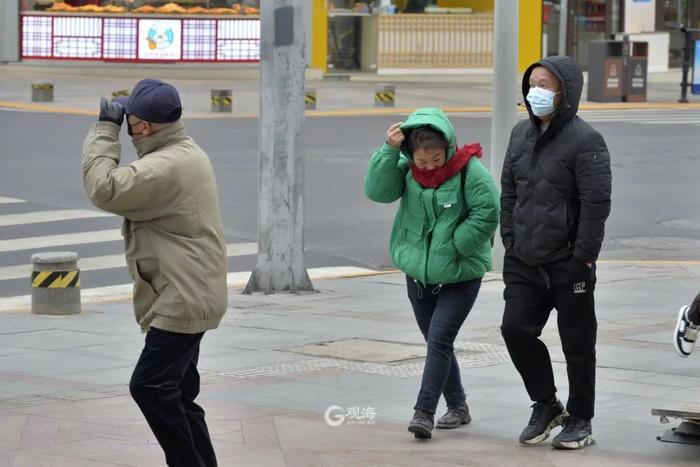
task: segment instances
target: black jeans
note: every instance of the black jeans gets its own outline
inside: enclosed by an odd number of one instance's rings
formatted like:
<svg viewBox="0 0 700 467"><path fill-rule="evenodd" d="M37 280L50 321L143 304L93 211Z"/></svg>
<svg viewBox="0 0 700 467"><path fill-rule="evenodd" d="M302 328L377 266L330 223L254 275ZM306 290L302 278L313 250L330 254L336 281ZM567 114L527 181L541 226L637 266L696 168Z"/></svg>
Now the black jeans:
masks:
<svg viewBox="0 0 700 467"><path fill-rule="evenodd" d="M130 385L131 394L141 410L165 454L167 465L171 467L217 467L217 462L205 420L204 410L193 401L199 393L200 381L197 369L200 342L204 334L182 334L151 328L146 336L145 345L131 378Z"/></svg>
<svg viewBox="0 0 700 467"><path fill-rule="evenodd" d="M443 393L448 407L457 407L465 402L466 396L463 388L458 364L454 352L453 344L463 323L471 310L480 289L481 279L443 285L428 284L424 287L407 275L407 290L417 323L427 343L427 353L420 390L415 407L435 414L441 393Z"/></svg>
<svg viewBox="0 0 700 467"><path fill-rule="evenodd" d="M504 259L505 309L501 329L510 356L524 383L532 401L544 401L555 395L556 389L550 357L547 347L539 338L553 308L557 309L557 322L564 355L566 359L569 390L567 410L571 415L588 421L594 416L597 323L594 304L595 270L574 259L542 267L528 266L508 251Z"/></svg>

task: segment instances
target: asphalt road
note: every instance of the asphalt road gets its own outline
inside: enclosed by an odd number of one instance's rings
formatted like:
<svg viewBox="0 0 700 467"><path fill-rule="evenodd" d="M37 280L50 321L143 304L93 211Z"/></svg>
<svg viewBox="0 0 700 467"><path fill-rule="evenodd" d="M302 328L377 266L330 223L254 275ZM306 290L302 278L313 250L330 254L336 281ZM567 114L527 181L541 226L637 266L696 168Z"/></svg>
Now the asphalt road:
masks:
<svg viewBox="0 0 700 467"><path fill-rule="evenodd" d="M700 260L700 151L698 147L700 119L691 111L607 111L589 114L591 122L601 131L609 146L613 162L613 207L601 260ZM309 266L356 265L374 268L390 267L387 245L396 205L381 205L370 202L363 195L363 177L371 152L383 142L386 127L401 117L343 117L309 118L306 126L305 245ZM0 215L50 209L92 209L83 191L80 176L81 144L92 117L0 111L0 197L19 198L29 203L0 205ZM258 121L251 119L199 119L186 121L188 132L209 155L216 170L220 193L225 232L230 242L254 242L256 237ZM457 115L452 117L460 143L479 141L489 153L490 120L488 115ZM61 224L53 222L0 227L0 240L61 233ZM28 263L29 251L0 252L0 267ZM119 227L118 218L78 220L86 231ZM255 256L243 256L229 261L231 270L251 270ZM85 248L101 249L90 254L116 254L122 250L119 241ZM113 274L121 274L119 282L129 282L122 272L104 271L98 285L114 282ZM136 156L123 130L124 163ZM20 283L16 281L0 282L0 295L10 294ZM489 168L488 153L482 161Z"/></svg>

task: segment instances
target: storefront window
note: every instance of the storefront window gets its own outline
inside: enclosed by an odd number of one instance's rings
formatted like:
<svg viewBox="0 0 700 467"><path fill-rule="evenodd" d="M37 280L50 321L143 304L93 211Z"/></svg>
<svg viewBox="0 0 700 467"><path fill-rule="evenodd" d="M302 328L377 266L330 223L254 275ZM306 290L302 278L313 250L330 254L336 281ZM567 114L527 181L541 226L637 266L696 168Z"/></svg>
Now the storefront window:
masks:
<svg viewBox="0 0 700 467"><path fill-rule="evenodd" d="M620 0L567 0L568 12L561 12L561 0L544 0L543 5L543 56L557 55L561 51L574 58L586 68L588 61L588 43L592 40L608 39L621 30ZM566 38L561 37L561 14L566 14ZM565 40L564 44L559 43Z"/></svg>
<svg viewBox="0 0 700 467"><path fill-rule="evenodd" d="M657 28L670 31L670 43L669 62L671 67L678 67L682 65L684 41L685 41L684 35L680 30L681 26L700 27L700 10L696 1L690 0L657 0L662 2L657 11Z"/></svg>
<svg viewBox="0 0 700 467"><path fill-rule="evenodd" d="M561 18L560 4L559 0L543 1L543 14L542 23L543 27L542 31L543 35L543 56L547 57L548 56L557 55L559 51L560 33L560 16Z"/></svg>
<svg viewBox="0 0 700 467"><path fill-rule="evenodd" d="M467 13L493 11L493 0L372 0L368 1L348 0L328 0L328 7L330 12L337 11L344 12L369 13L416 14Z"/></svg>

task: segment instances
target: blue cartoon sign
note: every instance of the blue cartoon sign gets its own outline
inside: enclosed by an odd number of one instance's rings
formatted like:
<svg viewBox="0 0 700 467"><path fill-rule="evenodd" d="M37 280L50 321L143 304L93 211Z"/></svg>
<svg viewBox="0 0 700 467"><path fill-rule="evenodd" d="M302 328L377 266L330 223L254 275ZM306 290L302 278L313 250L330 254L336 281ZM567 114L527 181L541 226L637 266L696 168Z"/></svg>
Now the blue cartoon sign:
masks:
<svg viewBox="0 0 700 467"><path fill-rule="evenodd" d="M179 60L181 57L181 47L182 41L181 28L182 26L180 20L141 19L139 22L139 58L146 60Z"/></svg>

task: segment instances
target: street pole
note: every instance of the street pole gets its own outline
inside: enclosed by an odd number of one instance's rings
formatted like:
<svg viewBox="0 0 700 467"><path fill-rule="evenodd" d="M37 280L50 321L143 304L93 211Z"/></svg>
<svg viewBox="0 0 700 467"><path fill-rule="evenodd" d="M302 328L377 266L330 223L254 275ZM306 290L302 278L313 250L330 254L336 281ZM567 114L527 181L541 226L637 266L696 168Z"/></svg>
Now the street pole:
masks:
<svg viewBox="0 0 700 467"><path fill-rule="evenodd" d="M304 180L303 131L305 110L304 89L306 63L305 56L305 35L306 9L310 7L308 0L261 0L260 89L258 220L258 250L257 263L244 293L263 292L267 294L284 291L294 293L314 290L304 265L303 250L303 202Z"/></svg>
<svg viewBox="0 0 700 467"><path fill-rule="evenodd" d="M558 55L563 56L567 55L567 47L568 17L568 0L561 0L560 3L559 30L559 36Z"/></svg>
<svg viewBox="0 0 700 467"><path fill-rule="evenodd" d="M0 63L7 62L15 62L19 60L19 2L15 1L0 1Z"/></svg>
<svg viewBox="0 0 700 467"><path fill-rule="evenodd" d="M495 0L495 15L493 69L494 76L491 133L491 172L499 186L502 168L511 131L517 120L516 108L519 93L517 60L518 56L518 1L506 0ZM501 271L503 267L504 248L501 241L499 232L497 232L493 250L493 271Z"/></svg>
<svg viewBox="0 0 700 467"><path fill-rule="evenodd" d="M700 32L700 29L694 28L681 27L681 31L684 35L683 59L682 68L681 96L678 102L681 103L688 103L688 88L692 86L692 79L689 79L690 68L695 66L694 61L694 48L693 34L699 32Z"/></svg>

